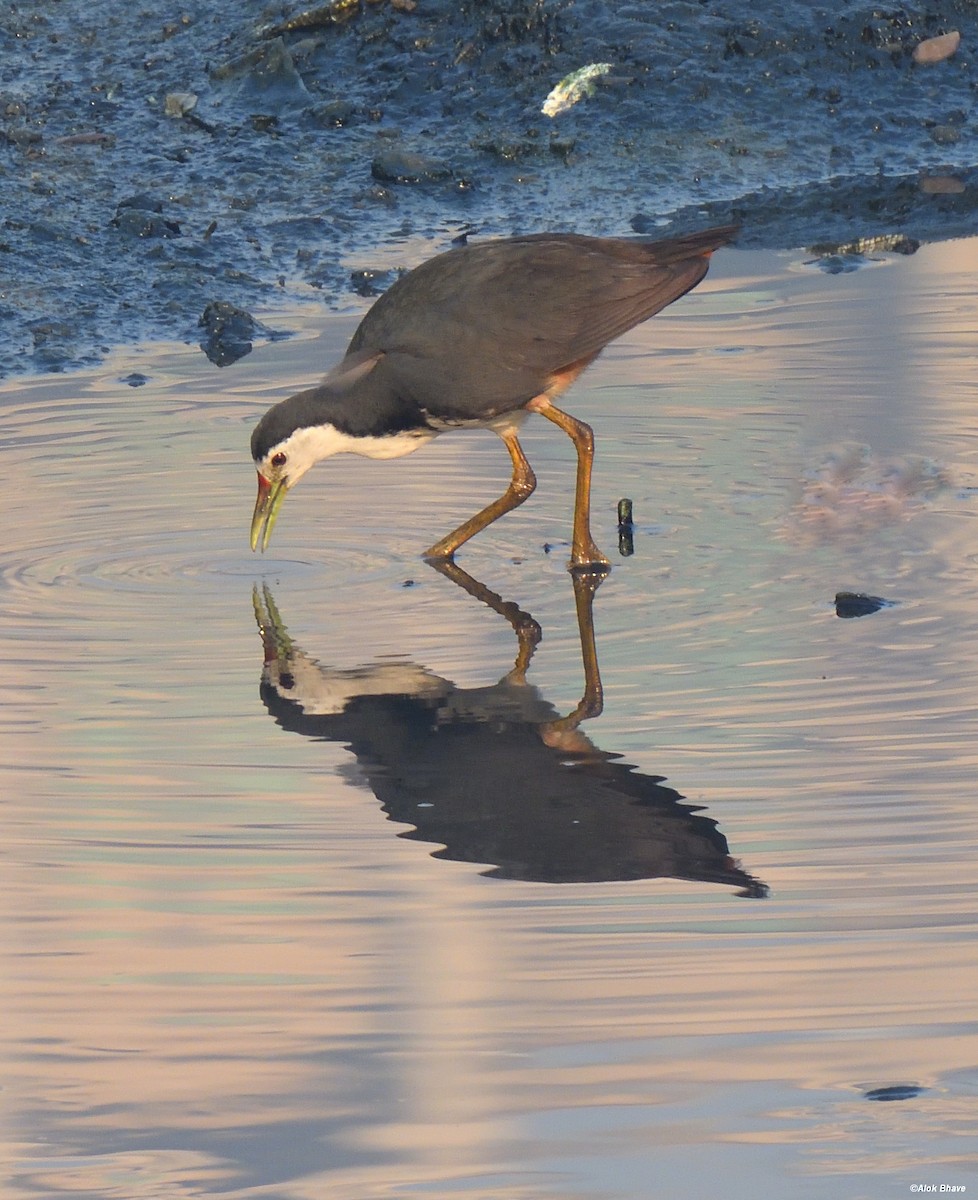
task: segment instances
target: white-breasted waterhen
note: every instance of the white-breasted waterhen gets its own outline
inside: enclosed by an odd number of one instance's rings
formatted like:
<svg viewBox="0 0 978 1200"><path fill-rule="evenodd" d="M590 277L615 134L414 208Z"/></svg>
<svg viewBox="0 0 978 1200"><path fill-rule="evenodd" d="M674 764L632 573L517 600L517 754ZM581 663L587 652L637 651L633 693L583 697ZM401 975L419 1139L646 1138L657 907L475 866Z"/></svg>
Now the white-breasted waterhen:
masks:
<svg viewBox="0 0 978 1200"><path fill-rule="evenodd" d="M433 258L401 277L370 309L353 336L344 359L317 386L289 397L266 412L254 431L250 447L258 473L258 493L251 529L251 547L266 549L285 494L314 463L343 451L381 459L409 454L443 432L466 427L490 428L504 440L513 464L512 480L504 494L429 548L426 558L448 560L465 541L529 497L537 482L516 435L528 411L542 414L566 432L575 444L578 460L570 569L604 571L609 565L591 537L589 518L593 435L590 427L557 407L553 402L610 342L682 296L704 278L712 252L733 239L736 225L653 242L591 237L562 233L530 235L459 247Z"/></svg>

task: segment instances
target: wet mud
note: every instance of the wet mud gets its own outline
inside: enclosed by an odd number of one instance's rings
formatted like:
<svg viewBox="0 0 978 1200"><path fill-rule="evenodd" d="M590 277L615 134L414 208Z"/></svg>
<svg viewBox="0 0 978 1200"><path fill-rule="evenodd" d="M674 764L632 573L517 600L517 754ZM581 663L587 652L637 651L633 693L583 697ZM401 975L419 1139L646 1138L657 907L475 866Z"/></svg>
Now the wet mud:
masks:
<svg viewBox="0 0 978 1200"><path fill-rule="evenodd" d="M867 4L744 6L727 2L607 5L596 0L342 0L326 5L244 2L232 10L194 0L144 16L101 0L38 0L0 13L0 164L5 190L0 217L0 373L59 371L100 360L110 346L151 338L202 341L198 324L210 304L266 311L301 298L359 312L423 244L435 252L466 231L488 236L558 228L602 234L665 234L732 219L743 224L742 245L769 247L817 246L826 270L853 270L872 257L930 241L965 235L975 229L976 134L973 56L978 16L968 3L880 10ZM602 69L554 117L542 109L560 82L597 63ZM218 344L215 362L234 358Z"/></svg>

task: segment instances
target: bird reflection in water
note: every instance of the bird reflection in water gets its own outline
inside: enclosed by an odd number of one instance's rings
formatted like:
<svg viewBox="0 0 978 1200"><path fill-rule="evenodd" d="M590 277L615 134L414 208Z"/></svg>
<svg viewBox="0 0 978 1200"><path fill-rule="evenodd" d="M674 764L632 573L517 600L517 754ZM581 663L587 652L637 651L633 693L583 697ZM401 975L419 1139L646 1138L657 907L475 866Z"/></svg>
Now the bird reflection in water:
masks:
<svg viewBox="0 0 978 1200"><path fill-rule="evenodd" d="M345 671L322 665L297 647L289 636L268 586L254 592L255 610L265 652L260 694L271 716L284 729L312 738L345 743L355 756L368 784L392 821L414 827L399 836L440 845L436 858L491 865L492 877L556 883L669 878L728 885L747 898L765 897L768 889L731 859L726 840L713 821L656 776L643 774L614 754L598 749L580 728L580 723L601 713L602 699L591 608L602 576L582 575L573 579L585 679L583 696L573 711L562 717L525 678L541 630L534 618L478 582L453 562L439 562L431 567L505 618L515 631L519 650L513 668L490 687L462 688L414 663L388 661Z"/></svg>

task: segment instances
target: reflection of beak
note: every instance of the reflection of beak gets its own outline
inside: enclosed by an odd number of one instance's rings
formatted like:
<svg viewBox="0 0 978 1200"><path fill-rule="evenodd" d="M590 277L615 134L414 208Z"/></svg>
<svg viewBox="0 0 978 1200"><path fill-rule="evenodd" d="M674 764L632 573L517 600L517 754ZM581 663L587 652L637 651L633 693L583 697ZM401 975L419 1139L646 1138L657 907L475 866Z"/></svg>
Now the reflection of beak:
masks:
<svg viewBox="0 0 978 1200"><path fill-rule="evenodd" d="M290 659L294 651L294 646L280 615L271 591L265 583L260 594L257 585L253 588L253 602L256 620L262 640L264 652L264 662L266 669L275 664L286 670Z"/></svg>
<svg viewBox="0 0 978 1200"><path fill-rule="evenodd" d="M260 542L262 553L267 548L278 513L288 489L288 483L284 477L272 482L259 473L258 478L258 493L252 521L250 538L252 551L258 549Z"/></svg>

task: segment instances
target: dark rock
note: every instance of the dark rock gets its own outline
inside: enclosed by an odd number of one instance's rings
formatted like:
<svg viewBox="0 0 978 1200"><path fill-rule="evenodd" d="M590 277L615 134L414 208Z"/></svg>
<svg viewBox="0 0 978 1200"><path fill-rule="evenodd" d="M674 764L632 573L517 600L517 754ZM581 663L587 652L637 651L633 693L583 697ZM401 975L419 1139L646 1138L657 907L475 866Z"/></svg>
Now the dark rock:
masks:
<svg viewBox="0 0 978 1200"><path fill-rule="evenodd" d="M566 161L570 158L573 153L576 144L575 139L555 137L550 140L549 145L550 152L557 157Z"/></svg>
<svg viewBox="0 0 978 1200"><path fill-rule="evenodd" d="M896 602L885 598L859 593L841 592L836 594L835 601L836 615L841 618L855 618L873 614L881 609L894 606Z"/></svg>
<svg viewBox="0 0 978 1200"><path fill-rule="evenodd" d="M541 151L541 142L532 138L515 136L494 136L477 139L474 143L475 148L496 157L505 162L516 162L526 158L539 155Z"/></svg>
<svg viewBox="0 0 978 1200"><path fill-rule="evenodd" d="M355 106L351 102L343 100L336 100L314 106L306 110L306 116L313 125L328 128L337 128L346 125L355 114Z"/></svg>
<svg viewBox="0 0 978 1200"><path fill-rule="evenodd" d="M6 141L22 150L39 145L43 139L42 131L25 126L20 125L8 127L2 130L2 135Z"/></svg>
<svg viewBox="0 0 978 1200"><path fill-rule="evenodd" d="M219 367L230 365L251 352L254 340L261 338L276 340L287 336L269 328L246 311L229 302L215 301L207 305L198 322L198 327L206 331L199 344L210 361Z"/></svg>
<svg viewBox="0 0 978 1200"><path fill-rule="evenodd" d="M206 305L197 325L206 332L199 344L210 361L220 367L229 365L251 352L256 331L261 325L249 313L230 303L219 301Z"/></svg>
<svg viewBox="0 0 978 1200"><path fill-rule="evenodd" d="M382 152L374 158L371 167L372 177L382 182L406 183L439 182L451 178L452 172L449 166L442 161L429 156L397 148L393 148Z"/></svg>
<svg viewBox="0 0 978 1200"><path fill-rule="evenodd" d="M953 125L944 123L935 125L929 129L929 135L934 142L940 145L951 145L958 142L961 137L961 133L960 129Z"/></svg>
<svg viewBox="0 0 978 1200"><path fill-rule="evenodd" d="M300 104L307 105L311 97L296 68L290 52L280 36L234 60L214 69L211 74L215 81L226 85L240 103L258 102L262 112L280 112Z"/></svg>
<svg viewBox="0 0 978 1200"><path fill-rule="evenodd" d="M915 1098L928 1089L918 1085L896 1085L872 1089L864 1093L864 1098L874 1101L897 1101Z"/></svg>
<svg viewBox="0 0 978 1200"><path fill-rule="evenodd" d="M163 210L163 202L146 193L139 193L123 199L117 203L117 213L124 209L136 209L141 211L161 214Z"/></svg>
<svg viewBox="0 0 978 1200"><path fill-rule="evenodd" d="M120 201L117 205L116 214L110 225L131 237L142 238L173 238L181 236L180 226L177 222L163 218L163 203L146 194L138 194Z"/></svg>

